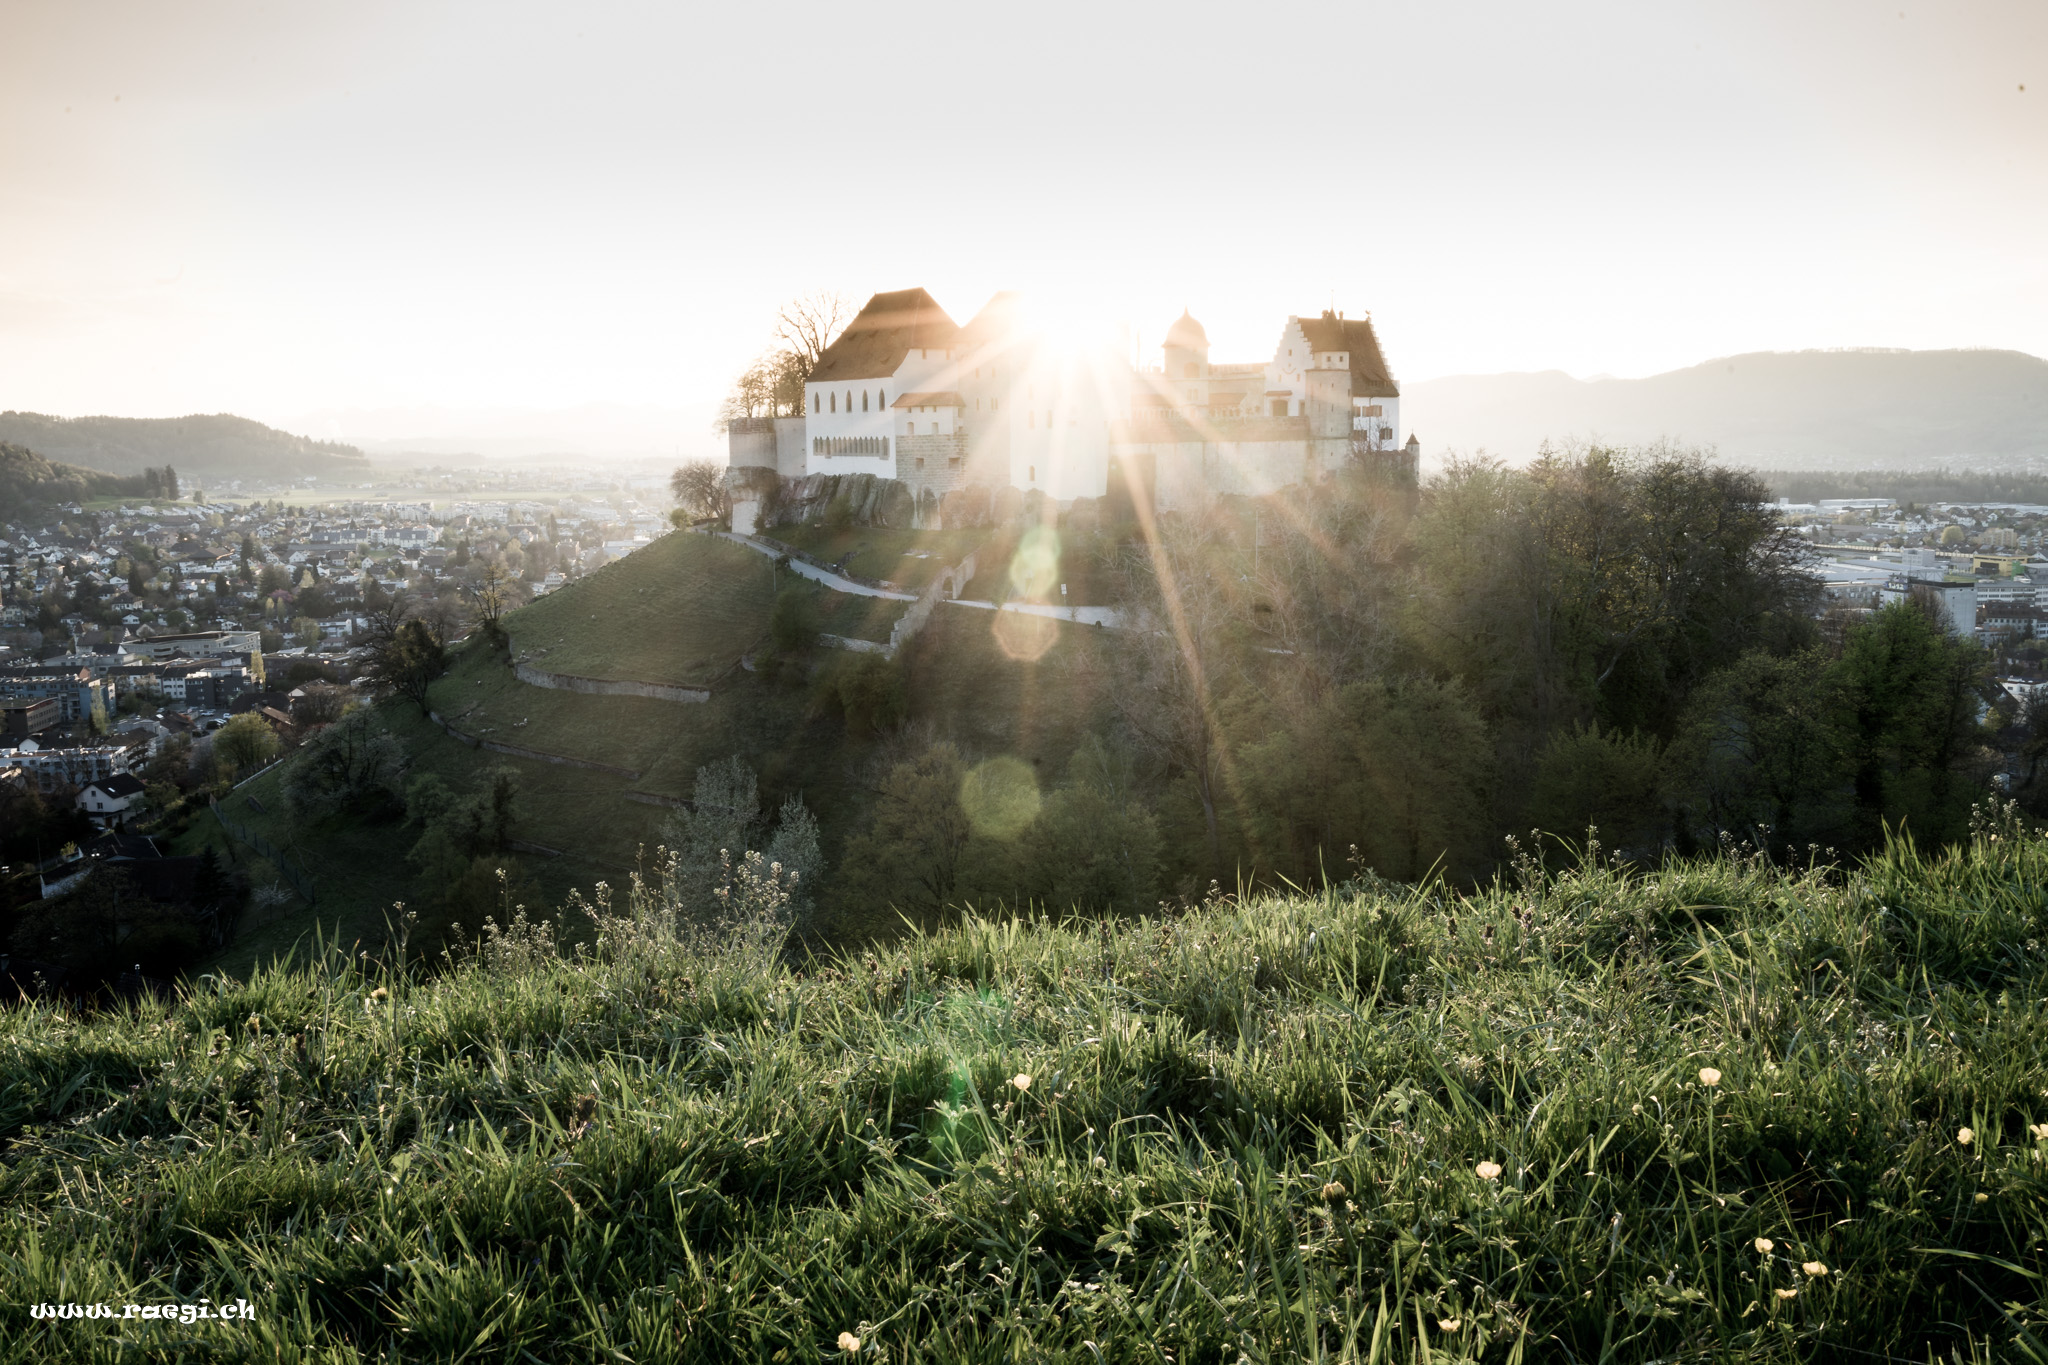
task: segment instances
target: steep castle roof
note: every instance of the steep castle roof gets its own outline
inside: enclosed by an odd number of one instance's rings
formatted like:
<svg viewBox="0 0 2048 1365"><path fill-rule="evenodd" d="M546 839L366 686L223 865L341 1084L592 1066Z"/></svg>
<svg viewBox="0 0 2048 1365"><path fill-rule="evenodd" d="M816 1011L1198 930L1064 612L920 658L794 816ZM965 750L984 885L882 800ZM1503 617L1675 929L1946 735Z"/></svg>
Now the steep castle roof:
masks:
<svg viewBox="0 0 2048 1365"><path fill-rule="evenodd" d="M816 382L892 377L910 350L952 349L960 329L923 288L876 293L822 355L809 380Z"/></svg>
<svg viewBox="0 0 2048 1365"><path fill-rule="evenodd" d="M964 347L976 347L998 342L1007 342L1021 334L1025 327L1022 295L1013 291L1000 291L991 297L987 304L957 331L959 344Z"/></svg>
<svg viewBox="0 0 2048 1365"><path fill-rule="evenodd" d="M1348 352L1352 394L1356 397L1399 397L1399 389L1390 372L1369 319L1345 319L1326 309L1318 318L1303 317L1298 320L1312 353Z"/></svg>

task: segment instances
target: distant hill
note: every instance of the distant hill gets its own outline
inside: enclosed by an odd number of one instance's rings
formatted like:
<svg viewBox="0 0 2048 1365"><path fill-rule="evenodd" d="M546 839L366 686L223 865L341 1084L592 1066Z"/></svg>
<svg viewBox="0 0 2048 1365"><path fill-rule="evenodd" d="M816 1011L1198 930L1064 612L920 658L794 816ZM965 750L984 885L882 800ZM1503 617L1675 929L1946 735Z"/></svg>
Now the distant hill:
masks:
<svg viewBox="0 0 2048 1365"><path fill-rule="evenodd" d="M1775 468L1920 468L1941 464L1979 468L2015 467L2048 456L2048 361L2011 350L1905 351L1852 350L1748 353L1641 379L1581 381L1561 372L1453 376L1405 385L1402 416L1430 457L1482 448L1519 464L1545 439L1594 438L1631 445L1667 438L1686 445L1711 445L1727 461Z"/></svg>
<svg viewBox="0 0 2048 1365"><path fill-rule="evenodd" d="M124 477L54 462L22 446L0 441L0 520L10 519L24 508L79 500L95 496L146 496L148 480L142 475Z"/></svg>
<svg viewBox="0 0 2048 1365"><path fill-rule="evenodd" d="M115 474L134 475L149 467L171 465L189 486L204 480L346 475L361 467L363 454L357 447L292 435L248 419L225 414L146 419L103 417L60 418L37 413L0 412L0 441L22 445L50 459Z"/></svg>

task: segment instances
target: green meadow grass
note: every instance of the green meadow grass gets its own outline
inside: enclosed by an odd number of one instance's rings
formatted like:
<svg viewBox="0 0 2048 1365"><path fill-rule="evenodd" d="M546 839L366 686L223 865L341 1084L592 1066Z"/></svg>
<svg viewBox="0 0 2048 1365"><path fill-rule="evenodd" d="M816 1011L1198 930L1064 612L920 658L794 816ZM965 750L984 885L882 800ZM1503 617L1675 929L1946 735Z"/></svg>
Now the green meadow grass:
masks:
<svg viewBox="0 0 2048 1365"><path fill-rule="evenodd" d="M770 562L757 552L709 535L674 533L510 613L505 620L517 656L549 671L603 679L706 687L728 676L745 652L766 636L774 591Z"/></svg>
<svg viewBox="0 0 2048 1365"><path fill-rule="evenodd" d="M2048 845L2007 838L1931 859L1903 847L1850 873L1784 870L1730 852L1637 876L1595 865L1463 895L1382 885L1234 903L1120 923L981 919L830 960L777 965L697 953L629 925L581 957L501 949L427 975L337 953L310 967L199 981L179 1002L90 1016L30 1005L0 1015L1 1360L824 1361L859 1337L859 1359L1116 1362L2042 1359L2048 1146ZM31 1304L195 1301L253 1303L251 1324L37 1320Z"/></svg>

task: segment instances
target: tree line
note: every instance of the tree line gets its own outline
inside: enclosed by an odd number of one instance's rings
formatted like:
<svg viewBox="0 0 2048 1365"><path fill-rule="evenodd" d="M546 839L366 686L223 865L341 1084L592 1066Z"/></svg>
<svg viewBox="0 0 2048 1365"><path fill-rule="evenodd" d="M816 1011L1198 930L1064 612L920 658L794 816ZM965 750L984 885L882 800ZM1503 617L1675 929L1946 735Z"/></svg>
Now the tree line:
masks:
<svg viewBox="0 0 2048 1365"><path fill-rule="evenodd" d="M1826 603L1801 540L1778 520L1761 479L1684 449L1550 449L1524 469L1485 459L1455 459L1416 493L1385 485L1364 469L1257 501L1230 499L1090 534L1059 526L1063 555L1108 588L1126 629L1073 633L1050 705L1091 708L1093 732L1059 775L1045 779L936 726L915 688L866 818L847 837L830 896L855 921L998 902L1137 909L1245 884L1317 885L1352 877L1484 879L1519 846L1579 858L1589 848L1646 862L1734 837L1778 856L1849 856L1901 829L1935 842L1961 838L2000 761L2000 727L2014 718L1989 706L1988 654L1918 600L1859 614Z"/></svg>

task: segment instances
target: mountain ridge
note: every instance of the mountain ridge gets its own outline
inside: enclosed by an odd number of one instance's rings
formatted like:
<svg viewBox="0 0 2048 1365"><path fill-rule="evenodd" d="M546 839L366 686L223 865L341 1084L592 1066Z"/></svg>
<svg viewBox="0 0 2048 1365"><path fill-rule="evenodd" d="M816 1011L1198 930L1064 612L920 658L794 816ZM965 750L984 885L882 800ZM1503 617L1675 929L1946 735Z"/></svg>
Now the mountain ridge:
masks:
<svg viewBox="0 0 2048 1365"><path fill-rule="evenodd" d="M294 435L233 414L196 414L172 418L64 417L8 410L0 413L0 440L27 448L52 461L121 476L135 475L152 466L171 465L189 479L292 477L353 472L365 467L363 452L353 446Z"/></svg>
<svg viewBox="0 0 2048 1365"><path fill-rule="evenodd" d="M1578 379L1560 370L1443 376L1406 385L1404 418L1432 457L1483 450L1517 463L1533 456L1544 441L1594 440L1631 445L1663 441L1712 447L1723 460L1781 467L1906 466L1958 461L1996 465L2048 458L2048 360L2013 350L1990 348L1918 351L1887 348L1846 348L1789 352L1747 352L1637 379Z"/></svg>

